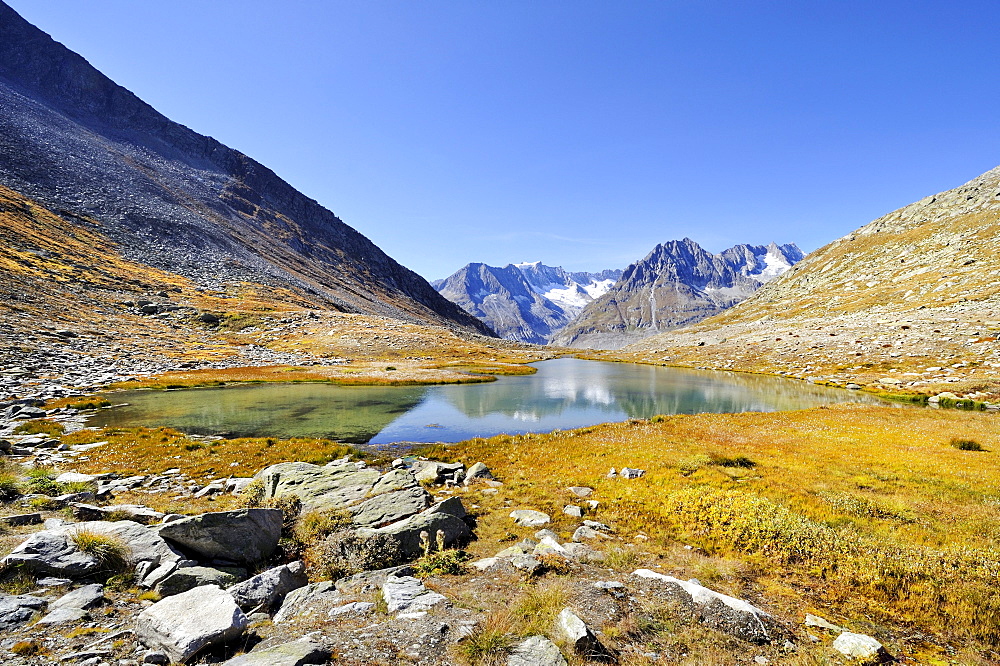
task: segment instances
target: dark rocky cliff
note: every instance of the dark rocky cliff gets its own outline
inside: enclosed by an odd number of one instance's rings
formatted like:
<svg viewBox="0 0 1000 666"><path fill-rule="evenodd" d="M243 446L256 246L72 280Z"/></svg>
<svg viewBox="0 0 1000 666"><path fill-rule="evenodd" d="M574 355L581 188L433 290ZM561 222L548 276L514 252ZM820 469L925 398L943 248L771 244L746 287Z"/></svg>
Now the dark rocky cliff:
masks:
<svg viewBox="0 0 1000 666"><path fill-rule="evenodd" d="M424 279L391 259L368 239L253 159L172 121L92 67L85 59L60 45L0 1L0 183L37 200L70 219L85 218L96 221L107 238L126 258L182 274L207 287L248 282L288 289L328 308L383 315L416 322L449 325L491 335L487 326L438 294Z"/></svg>

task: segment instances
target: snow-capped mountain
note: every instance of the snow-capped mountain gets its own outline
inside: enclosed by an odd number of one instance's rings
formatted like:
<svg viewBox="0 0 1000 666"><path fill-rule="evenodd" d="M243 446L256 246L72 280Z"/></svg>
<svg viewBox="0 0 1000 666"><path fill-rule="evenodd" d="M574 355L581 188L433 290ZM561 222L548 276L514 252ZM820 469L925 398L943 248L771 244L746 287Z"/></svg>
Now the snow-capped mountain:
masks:
<svg viewBox="0 0 1000 666"><path fill-rule="evenodd" d="M486 323L503 338L538 344L544 344L589 303L607 292L621 275L622 270L606 270L598 273L578 272L567 272L563 268L547 266L538 261L495 267L480 263L471 263L444 280L432 282L433 286L444 296Z"/></svg>
<svg viewBox="0 0 1000 666"><path fill-rule="evenodd" d="M690 238L659 245L642 260L629 266L620 279L607 293L588 304L577 317L552 338L553 344L578 347L617 348L657 333L689 325L732 306L748 297L767 282L781 275L805 256L795 244L759 246L740 244L717 254L709 253Z"/></svg>

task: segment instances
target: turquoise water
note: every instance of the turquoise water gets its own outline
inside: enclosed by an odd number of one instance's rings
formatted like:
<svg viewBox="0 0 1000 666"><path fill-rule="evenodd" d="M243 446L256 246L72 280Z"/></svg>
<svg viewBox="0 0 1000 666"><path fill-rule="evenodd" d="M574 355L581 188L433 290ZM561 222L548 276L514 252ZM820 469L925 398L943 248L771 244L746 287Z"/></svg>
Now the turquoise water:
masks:
<svg viewBox="0 0 1000 666"><path fill-rule="evenodd" d="M171 391L134 391L109 395L113 403L130 403L125 407L102 411L88 424L98 426L170 426L189 433L235 436L322 437L353 443L388 444L398 442L453 442L475 437L569 429L635 417L646 418L658 414L678 414L792 410L839 402L879 402L866 394L772 377L563 358L534 364L539 371L532 375L499 377L496 382L482 384L393 387L338 386L327 384L269 384Z"/></svg>

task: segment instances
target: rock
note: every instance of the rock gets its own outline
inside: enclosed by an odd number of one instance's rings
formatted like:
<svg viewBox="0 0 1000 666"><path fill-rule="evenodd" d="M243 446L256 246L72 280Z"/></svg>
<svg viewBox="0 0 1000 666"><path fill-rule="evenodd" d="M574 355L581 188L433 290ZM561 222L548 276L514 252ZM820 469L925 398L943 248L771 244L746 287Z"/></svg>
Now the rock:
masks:
<svg viewBox="0 0 1000 666"><path fill-rule="evenodd" d="M102 584L91 584L76 589L69 592L50 604L48 608L48 614L41 618L37 624L48 625L79 621L86 616L86 610L100 603L104 598Z"/></svg>
<svg viewBox="0 0 1000 666"><path fill-rule="evenodd" d="M494 480L494 477L488 467L483 462L477 462L468 469L465 476L464 483L467 486L479 481Z"/></svg>
<svg viewBox="0 0 1000 666"><path fill-rule="evenodd" d="M507 659L507 666L567 666L567 662L556 645L543 636L537 635L529 638L514 647Z"/></svg>
<svg viewBox="0 0 1000 666"><path fill-rule="evenodd" d="M205 585L159 601L141 612L135 619L135 636L148 647L163 650L174 661L184 663L206 646L231 641L242 635L249 623L231 595L215 585Z"/></svg>
<svg viewBox="0 0 1000 666"><path fill-rule="evenodd" d="M466 523L462 519L447 513L433 511L433 507L421 513L384 527L375 529L362 528L357 530L358 536L368 536L376 534L384 534L393 536L399 544L403 555L410 558L422 555L423 549L420 543L420 533L426 531L434 539L438 530L444 531L446 547L462 542L471 535L471 531Z"/></svg>
<svg viewBox="0 0 1000 666"><path fill-rule="evenodd" d="M220 322L220 318L212 313L205 312L200 314L198 318L198 322L209 324L217 324Z"/></svg>
<svg viewBox="0 0 1000 666"><path fill-rule="evenodd" d="M130 548L132 559L137 565L136 571L142 585L151 586L170 573L181 558L180 554L175 550L153 530L131 521L105 522L98 521L72 524L34 533L24 542L15 548L2 562L6 565L21 565L35 573L74 578L95 573L101 566L96 558L80 552L72 541L73 532L80 531L117 538Z"/></svg>
<svg viewBox="0 0 1000 666"><path fill-rule="evenodd" d="M645 470L623 467L619 473L619 477L626 479L635 479L640 477L645 474Z"/></svg>
<svg viewBox="0 0 1000 666"><path fill-rule="evenodd" d="M581 526L573 533L572 540L575 542L580 542L588 540L611 538L605 534L587 526Z"/></svg>
<svg viewBox="0 0 1000 666"><path fill-rule="evenodd" d="M298 640L268 648L249 652L224 662L222 666L302 666L308 664L325 664L330 656L330 652L310 639L305 637Z"/></svg>
<svg viewBox="0 0 1000 666"><path fill-rule="evenodd" d="M48 602L43 598L27 595L0 595L0 630L9 631L29 622L35 615L46 607Z"/></svg>
<svg viewBox="0 0 1000 666"><path fill-rule="evenodd" d="M173 596L203 585L215 585L222 588L229 586L236 582L236 576L230 573L213 568L198 566L191 566L177 569L155 585L155 590L163 597Z"/></svg>
<svg viewBox="0 0 1000 666"><path fill-rule="evenodd" d="M382 587L382 596L386 603L388 612L393 613L402 611L411 612L417 612L426 611L439 604L448 601L443 595L427 590L420 580L411 576L402 577L388 577Z"/></svg>
<svg viewBox="0 0 1000 666"><path fill-rule="evenodd" d="M540 541L548 537L554 540L558 540L558 535L551 530L547 529L543 529L538 531L534 534L534 538L539 541Z"/></svg>
<svg viewBox="0 0 1000 666"><path fill-rule="evenodd" d="M332 581L323 581L318 583L314 583L294 590L287 594L280 608L273 617L275 623L284 622L294 617L303 610L308 603L317 598L326 596L335 599L340 599L340 595Z"/></svg>
<svg viewBox="0 0 1000 666"><path fill-rule="evenodd" d="M28 514L23 514L8 516L0 518L0 521L10 526L21 526L42 523L42 518L40 513L32 513Z"/></svg>
<svg viewBox="0 0 1000 666"><path fill-rule="evenodd" d="M465 477L465 471L464 464L460 463L444 463L432 461L421 461L419 464L414 466L415 477L418 483L423 483L440 484L448 481L461 482Z"/></svg>
<svg viewBox="0 0 1000 666"><path fill-rule="evenodd" d="M408 489L391 492L376 496L362 502L351 509L355 524L365 527L378 528L419 513L431 505L432 501L430 494L421 487L415 486Z"/></svg>
<svg viewBox="0 0 1000 666"><path fill-rule="evenodd" d="M287 594L308 584L308 578L306 574L304 565L300 560L270 569L247 580L230 587L228 591L233 596L240 608L245 611L255 608L269 609L282 601Z"/></svg>
<svg viewBox="0 0 1000 666"><path fill-rule="evenodd" d="M265 486L265 499L284 494L296 494L302 502L303 511L319 509L342 509L364 500L380 477L378 470L368 468L359 470L356 466L345 460L340 460L325 466L320 466L298 462L280 463L261 470L255 477L262 480Z"/></svg>
<svg viewBox="0 0 1000 666"><path fill-rule="evenodd" d="M97 477L85 474L73 472L66 472L59 475L55 478L55 482L60 484L69 483L86 483L95 482Z"/></svg>
<svg viewBox="0 0 1000 666"><path fill-rule="evenodd" d="M569 505L564 507L563 513L570 516L578 518L582 518L583 514L583 508L575 505Z"/></svg>
<svg viewBox="0 0 1000 666"><path fill-rule="evenodd" d="M413 473L406 469L402 468L398 468L389 471L376 481L370 492L373 495L411 489L418 485Z"/></svg>
<svg viewBox="0 0 1000 666"><path fill-rule="evenodd" d="M830 631L838 633L846 631L843 628L831 623L823 618L811 614L807 614L804 622L805 626L812 627L817 627L829 630Z"/></svg>
<svg viewBox="0 0 1000 666"><path fill-rule="evenodd" d="M106 520L110 517L119 517L146 525L162 522L165 514L141 505L115 505L99 506L77 502L69 502L74 516L77 520L90 521Z"/></svg>
<svg viewBox="0 0 1000 666"><path fill-rule="evenodd" d="M259 562L269 557L276 547L282 531L282 512L278 509L267 509L255 508L202 514L174 521L158 527L160 536L189 549L206 558L223 558L234 562L247 563Z"/></svg>
<svg viewBox="0 0 1000 666"><path fill-rule="evenodd" d="M510 561L512 566L517 569L523 571L529 575L533 575L542 569L542 565L541 562L531 555L525 554L520 554L512 557Z"/></svg>
<svg viewBox="0 0 1000 666"><path fill-rule="evenodd" d="M891 660L890 656L883 646L875 639L867 635L848 632L843 632L834 640L833 648L842 654L864 664L878 664Z"/></svg>
<svg viewBox="0 0 1000 666"><path fill-rule="evenodd" d="M594 530L605 532L612 532L614 531L610 526L600 522L591 520L584 520L583 525Z"/></svg>
<svg viewBox="0 0 1000 666"><path fill-rule="evenodd" d="M434 513L445 513L462 519L468 515L460 498L456 497L451 497L443 501L433 505L425 512L429 514Z"/></svg>
<svg viewBox="0 0 1000 666"><path fill-rule="evenodd" d="M608 648L601 644L597 638L580 617L571 610L567 608L561 611L556 620L554 631L555 637L569 645L578 654L587 659L602 661L610 660L612 656Z"/></svg>
<svg viewBox="0 0 1000 666"><path fill-rule="evenodd" d="M549 515L539 511L521 509L523 510L516 510L511 512L510 517L514 519L516 524L523 526L534 527L548 524L551 520Z"/></svg>
<svg viewBox="0 0 1000 666"><path fill-rule="evenodd" d="M369 612L374 608L375 604L371 602L352 602L336 607L330 610L329 615L332 618L347 614L355 614L360 615Z"/></svg>
<svg viewBox="0 0 1000 666"><path fill-rule="evenodd" d="M588 487L583 487L575 486L567 488L571 493L581 498L585 498L590 497L593 493L595 489Z"/></svg>
<svg viewBox="0 0 1000 666"><path fill-rule="evenodd" d="M491 557L487 558L484 558L470 563L470 566L480 571L486 571L498 565L502 561L501 558L495 557Z"/></svg>
<svg viewBox="0 0 1000 666"><path fill-rule="evenodd" d="M694 580L684 581L646 569L638 569L633 575L650 579L656 579L677 587L686 594L698 608L701 621L708 626L750 642L762 643L771 641L771 630L777 626L772 617L768 614L745 601L710 590Z"/></svg>
<svg viewBox="0 0 1000 666"><path fill-rule="evenodd" d="M165 652L158 650L147 650L144 654L142 663L147 664L153 664L161 666L169 666L170 662L170 658Z"/></svg>

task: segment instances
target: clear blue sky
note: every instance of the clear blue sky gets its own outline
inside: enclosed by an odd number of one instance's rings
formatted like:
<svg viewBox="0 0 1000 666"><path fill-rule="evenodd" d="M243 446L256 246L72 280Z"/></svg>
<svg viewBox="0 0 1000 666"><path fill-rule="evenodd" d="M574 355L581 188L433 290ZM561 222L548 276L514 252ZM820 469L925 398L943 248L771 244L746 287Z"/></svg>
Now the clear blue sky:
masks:
<svg viewBox="0 0 1000 666"><path fill-rule="evenodd" d="M430 279L446 276L471 260L497 265L535 259L577 271L626 266L662 241L689 236L715 252L737 243L795 242L810 251L901 205L958 185L1000 163L1000 42L996 2L852 1L539 1L215 0L148 2L129 0L7 0L21 14L171 118L248 154L342 217L399 261Z"/></svg>

